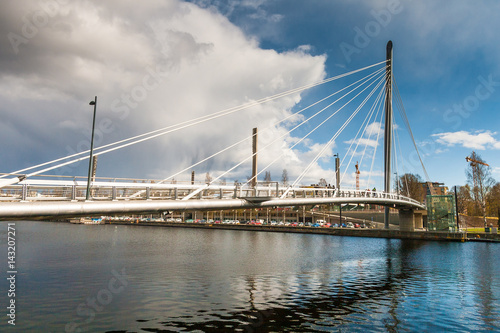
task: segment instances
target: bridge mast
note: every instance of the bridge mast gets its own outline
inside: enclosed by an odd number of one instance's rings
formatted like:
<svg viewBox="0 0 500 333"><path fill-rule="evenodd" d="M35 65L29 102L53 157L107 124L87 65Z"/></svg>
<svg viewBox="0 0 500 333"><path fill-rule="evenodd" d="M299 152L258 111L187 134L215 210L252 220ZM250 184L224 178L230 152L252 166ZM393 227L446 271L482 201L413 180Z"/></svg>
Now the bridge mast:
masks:
<svg viewBox="0 0 500 333"><path fill-rule="evenodd" d="M388 41L386 48L386 55L387 59L386 68L386 80L385 103L385 123L384 127L385 131L384 140L384 191L387 193L391 192L391 161L392 139L392 120L393 116L392 109L392 66L393 46L392 41ZM385 229L389 229L389 207L385 207L385 212L384 223Z"/></svg>

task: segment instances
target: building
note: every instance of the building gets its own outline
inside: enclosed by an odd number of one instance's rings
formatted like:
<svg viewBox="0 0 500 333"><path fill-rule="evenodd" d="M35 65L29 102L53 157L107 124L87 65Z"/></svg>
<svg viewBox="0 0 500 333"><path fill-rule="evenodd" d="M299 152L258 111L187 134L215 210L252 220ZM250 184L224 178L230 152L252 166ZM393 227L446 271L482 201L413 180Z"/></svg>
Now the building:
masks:
<svg viewBox="0 0 500 333"><path fill-rule="evenodd" d="M438 195L446 195L448 192L448 187L443 185L445 184L444 183L432 182L422 182L424 183L420 183L424 190L426 196L433 195L431 196Z"/></svg>

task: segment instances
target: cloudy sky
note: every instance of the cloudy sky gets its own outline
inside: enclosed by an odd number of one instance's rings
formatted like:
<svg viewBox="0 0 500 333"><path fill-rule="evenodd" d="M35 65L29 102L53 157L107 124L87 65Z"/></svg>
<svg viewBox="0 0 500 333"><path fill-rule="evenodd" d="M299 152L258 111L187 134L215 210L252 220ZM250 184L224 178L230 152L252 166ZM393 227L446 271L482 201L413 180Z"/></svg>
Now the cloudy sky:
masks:
<svg viewBox="0 0 500 333"><path fill-rule="evenodd" d="M412 130L430 179L451 186L465 183L466 158L474 149L491 167L495 178L500 181L500 118L497 114L500 103L500 44L498 39L500 3L493 1L475 1L319 0L208 0L88 1L72 2L60 0L30 1L2 1L0 13L0 106L1 172L10 172L88 149L93 110L89 103L97 94L96 147L159 129L166 128L380 62L385 60L385 47L388 39L394 42L394 75ZM383 126L375 116L363 122L375 101L376 93L346 129L331 142L333 136L359 104L346 108L305 139L301 139L342 105L331 108L295 131L287 132L319 110L310 109L281 123L277 122L376 70L380 65L360 74L306 91L297 93L173 132L141 143L99 156L98 176L163 179L239 141L239 145L195 167L200 181L208 171L213 179L251 155L251 142L247 140L253 127L259 127L259 148L274 143L259 153L259 169L270 165L272 180L281 180L282 169L287 169L290 180L294 181L320 152L322 157L308 170L302 182L306 184L333 177L333 155L338 153L348 171L344 179L345 186L353 185L354 163L360 160L361 186L382 187L381 137L377 137ZM401 116L395 112L399 173L412 172L425 177ZM250 174L250 160L222 177L230 181L244 181ZM67 175L86 175L87 160L50 172ZM360 144L354 156L348 147ZM187 173L175 176L177 180L187 179Z"/></svg>

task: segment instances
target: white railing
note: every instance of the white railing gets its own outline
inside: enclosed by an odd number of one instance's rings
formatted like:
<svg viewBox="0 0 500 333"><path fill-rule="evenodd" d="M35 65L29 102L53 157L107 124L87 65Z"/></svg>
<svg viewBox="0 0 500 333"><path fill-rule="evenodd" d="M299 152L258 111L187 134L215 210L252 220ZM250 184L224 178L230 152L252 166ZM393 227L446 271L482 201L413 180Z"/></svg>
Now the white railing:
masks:
<svg viewBox="0 0 500 333"><path fill-rule="evenodd" d="M310 186L290 188L282 186L275 182L258 183L256 187L244 186L240 184L226 185L211 184L200 192L199 188L207 184L165 184L138 182L126 182L100 181L92 183L91 194L93 201L120 200L180 200L187 197L191 200L214 199L233 199L240 198L269 200L280 198L286 192L286 199L335 198L350 198L369 199L383 199L407 202L413 205L422 206L422 204L411 198L395 193L388 193L381 191L346 189L337 189L326 187L314 187ZM0 189L0 201L76 201L85 200L86 192L86 182L73 180L26 180L20 183ZM192 195L195 191L197 195Z"/></svg>

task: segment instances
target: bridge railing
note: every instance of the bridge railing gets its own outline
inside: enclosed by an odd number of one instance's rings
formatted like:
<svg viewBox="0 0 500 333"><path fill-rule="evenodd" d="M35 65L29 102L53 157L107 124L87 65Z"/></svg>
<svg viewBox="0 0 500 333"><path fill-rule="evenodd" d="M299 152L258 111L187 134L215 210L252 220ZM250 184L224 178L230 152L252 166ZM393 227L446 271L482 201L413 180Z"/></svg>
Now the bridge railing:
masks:
<svg viewBox="0 0 500 333"><path fill-rule="evenodd" d="M116 182L96 182L91 189L91 198L96 201L117 200L180 200L190 195L194 191L198 191L191 199L217 199L252 198L271 199L280 198L286 192L286 198L361 198L375 198L404 201L419 205L418 201L396 193L387 193L379 191L344 189L336 189L328 187L314 187L310 186L289 188L282 186L277 182L259 182L256 187L244 186L240 184L224 185L211 185L207 188L200 191L200 185L184 184L134 183ZM62 181L54 185L49 182L22 183L0 189L0 201L52 201L85 200L86 192L86 182L81 182Z"/></svg>

